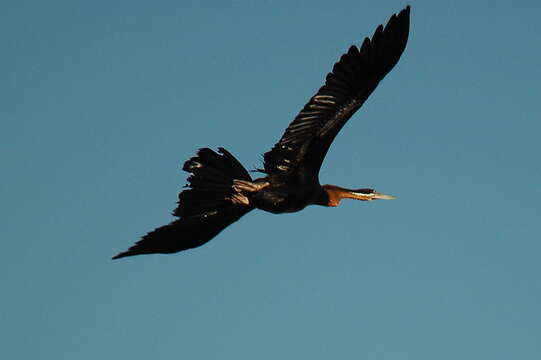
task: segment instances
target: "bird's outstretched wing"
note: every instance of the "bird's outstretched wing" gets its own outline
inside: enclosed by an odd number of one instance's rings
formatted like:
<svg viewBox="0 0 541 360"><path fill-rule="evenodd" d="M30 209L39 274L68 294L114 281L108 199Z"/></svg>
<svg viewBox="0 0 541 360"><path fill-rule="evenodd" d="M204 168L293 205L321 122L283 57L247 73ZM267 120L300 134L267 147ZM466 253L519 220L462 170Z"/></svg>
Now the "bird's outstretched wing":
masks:
<svg viewBox="0 0 541 360"><path fill-rule="evenodd" d="M301 166L317 175L326 154L334 138L347 121L362 105L384 77L396 64L404 50L408 39L410 6L406 6L400 13L392 15L385 27L379 24L371 39L365 38L359 50L356 46L351 46L348 52L342 56L327 76L325 83L304 107L287 128L281 139L274 146L270 151L264 154L264 167L263 172L268 173L293 170Z"/></svg>
<svg viewBox="0 0 541 360"><path fill-rule="evenodd" d="M163 253L172 253L201 246L209 241L228 226L250 211L254 207L236 204L231 201L233 180L238 179L248 181L252 180L249 174L236 158L225 149L220 148L218 154L209 148L203 148L198 151L197 155L185 162L183 169L192 174L188 179L188 188L179 194L179 205L172 214L180 218L169 224L159 227L145 235L136 243L127 250L116 255L113 259L142 254Z"/></svg>
<svg viewBox="0 0 541 360"><path fill-rule="evenodd" d="M126 251L114 256L113 259L136 255L160 253L164 254L177 252L201 246L209 241L228 226L239 219L253 208L229 205L205 214L184 218L174 221L169 224L157 228L144 236Z"/></svg>

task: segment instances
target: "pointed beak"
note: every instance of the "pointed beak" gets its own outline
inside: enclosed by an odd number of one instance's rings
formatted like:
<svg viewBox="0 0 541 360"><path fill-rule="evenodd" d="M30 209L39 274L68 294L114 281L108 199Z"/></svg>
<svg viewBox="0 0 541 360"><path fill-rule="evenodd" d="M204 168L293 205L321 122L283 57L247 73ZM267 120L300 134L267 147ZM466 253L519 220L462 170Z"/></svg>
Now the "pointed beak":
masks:
<svg viewBox="0 0 541 360"><path fill-rule="evenodd" d="M396 197L389 195L382 194L378 193L376 193L373 195L373 199L377 199L388 200L396 199Z"/></svg>

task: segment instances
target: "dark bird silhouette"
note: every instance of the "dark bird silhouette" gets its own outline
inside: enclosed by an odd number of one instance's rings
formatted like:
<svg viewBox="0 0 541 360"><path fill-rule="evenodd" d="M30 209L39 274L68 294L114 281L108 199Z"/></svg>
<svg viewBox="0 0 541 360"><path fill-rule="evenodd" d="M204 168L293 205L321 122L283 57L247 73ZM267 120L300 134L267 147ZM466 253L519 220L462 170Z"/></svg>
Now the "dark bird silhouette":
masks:
<svg viewBox="0 0 541 360"><path fill-rule="evenodd" d="M258 170L266 175L254 181L240 162L224 148L219 148L218 152L205 148L200 149L196 155L184 163L183 170L190 173L187 188L179 194L178 206L173 213L178 219L147 234L126 251L116 255L113 259L140 254L163 253L173 253L203 245L229 225L255 208L274 213L284 213L300 211L308 205L337 206L344 197L361 200L392 199L392 196L380 194L373 189L347 189L332 185L319 185L319 171L325 156L336 135L353 114L360 108L379 83L396 64L404 50L408 39L410 6L396 14L392 15L385 27L381 24L377 27L371 39L365 38L360 49L353 45L340 59L326 77L325 83L309 101L286 129L283 135L270 151L264 153L264 168Z"/></svg>

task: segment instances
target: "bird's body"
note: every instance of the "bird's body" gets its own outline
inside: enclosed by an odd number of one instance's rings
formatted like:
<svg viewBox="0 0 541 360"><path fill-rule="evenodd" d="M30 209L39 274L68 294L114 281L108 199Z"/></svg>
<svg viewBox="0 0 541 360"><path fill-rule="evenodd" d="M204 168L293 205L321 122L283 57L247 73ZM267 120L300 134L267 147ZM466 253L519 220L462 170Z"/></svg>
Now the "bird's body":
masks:
<svg viewBox="0 0 541 360"><path fill-rule="evenodd" d="M226 227L254 208L277 214L297 212L309 205L337 206L342 198L351 198L361 200L390 199L394 197L381 194L372 189L347 189L332 185L319 185L319 171L326 154L336 135L353 114L358 110L384 77L397 63L406 46L409 32L409 6L391 17L386 26L379 25L371 39L365 38L360 49L354 46L335 64L332 71L327 75L325 83L304 107L271 150L264 154L264 168L258 170L266 175L254 180L242 165L227 150L220 148L218 153L208 148L200 149L196 156L185 162L183 169L190 173L188 188L179 194L179 205L173 213L178 219L149 233L127 251L119 254L115 258L141 254L158 253L173 253L202 245L210 240Z"/></svg>
<svg viewBox="0 0 541 360"><path fill-rule="evenodd" d="M304 209L307 205L314 204L321 195L322 188L316 178L306 178L295 176L298 174L284 175L279 173L275 173L253 182L260 184L270 184L259 191L253 193L249 199L256 208L269 212L278 214L296 212Z"/></svg>

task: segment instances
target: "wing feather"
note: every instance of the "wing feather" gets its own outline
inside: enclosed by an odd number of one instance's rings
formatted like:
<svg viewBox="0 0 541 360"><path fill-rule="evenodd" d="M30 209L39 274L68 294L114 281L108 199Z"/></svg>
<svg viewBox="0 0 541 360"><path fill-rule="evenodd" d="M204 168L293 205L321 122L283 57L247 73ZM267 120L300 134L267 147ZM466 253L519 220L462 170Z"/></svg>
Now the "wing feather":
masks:
<svg viewBox="0 0 541 360"><path fill-rule="evenodd" d="M278 171L290 171L302 165L306 169L310 169L317 175L326 154L336 135L353 114L360 108L379 83L396 64L404 50L408 39L410 6L408 6L399 13L392 15L386 26L378 25L371 39L365 38L360 48L354 45L350 47L347 53L343 54L332 70L326 77L325 83L309 101L299 113L285 131L282 137L271 150L264 154L264 167L263 172L270 173Z"/></svg>

